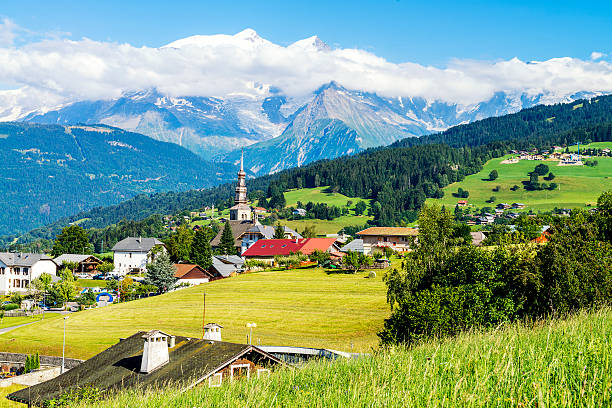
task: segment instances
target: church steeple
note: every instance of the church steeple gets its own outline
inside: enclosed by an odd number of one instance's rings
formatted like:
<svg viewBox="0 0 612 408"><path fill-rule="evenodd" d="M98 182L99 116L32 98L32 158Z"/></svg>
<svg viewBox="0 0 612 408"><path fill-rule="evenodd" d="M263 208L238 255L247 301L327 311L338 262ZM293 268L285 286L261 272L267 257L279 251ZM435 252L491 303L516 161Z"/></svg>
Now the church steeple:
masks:
<svg viewBox="0 0 612 408"><path fill-rule="evenodd" d="M248 203L247 202L246 174L244 170L244 153L242 149L241 156L240 165L240 169L238 173L238 181L237 186L235 192L235 203L236 205Z"/></svg>

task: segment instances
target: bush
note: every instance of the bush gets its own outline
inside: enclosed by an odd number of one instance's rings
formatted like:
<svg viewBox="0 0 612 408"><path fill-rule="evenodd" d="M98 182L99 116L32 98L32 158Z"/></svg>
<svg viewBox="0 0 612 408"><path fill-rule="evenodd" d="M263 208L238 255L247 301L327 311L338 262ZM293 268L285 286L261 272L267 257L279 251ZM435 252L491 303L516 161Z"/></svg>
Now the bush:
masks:
<svg viewBox="0 0 612 408"><path fill-rule="evenodd" d="M20 305L14 303L11 303L3 305L3 310L7 311L19 309Z"/></svg>

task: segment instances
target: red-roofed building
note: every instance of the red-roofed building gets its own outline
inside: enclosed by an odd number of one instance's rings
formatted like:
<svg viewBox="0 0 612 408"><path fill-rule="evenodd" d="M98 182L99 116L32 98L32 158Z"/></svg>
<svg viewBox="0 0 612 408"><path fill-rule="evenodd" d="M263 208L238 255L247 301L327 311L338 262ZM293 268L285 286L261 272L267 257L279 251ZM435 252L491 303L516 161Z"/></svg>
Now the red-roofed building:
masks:
<svg viewBox="0 0 612 408"><path fill-rule="evenodd" d="M175 264L175 278L177 278L177 283L187 283L191 285L196 285L208 282L213 279L213 275L210 272L203 269L200 266L192 264Z"/></svg>
<svg viewBox="0 0 612 408"><path fill-rule="evenodd" d="M245 258L252 260L258 260L270 263L274 262L274 256L286 256L292 253L301 253L305 255L309 255L318 250L325 252L335 252L339 250L335 243L335 238L308 238L304 239L260 239L242 254Z"/></svg>

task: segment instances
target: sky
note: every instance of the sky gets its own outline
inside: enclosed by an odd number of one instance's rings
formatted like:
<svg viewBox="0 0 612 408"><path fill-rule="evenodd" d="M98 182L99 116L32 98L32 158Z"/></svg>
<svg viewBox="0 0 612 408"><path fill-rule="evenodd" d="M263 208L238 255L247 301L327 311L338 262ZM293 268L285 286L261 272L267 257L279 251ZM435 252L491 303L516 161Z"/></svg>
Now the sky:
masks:
<svg viewBox="0 0 612 408"><path fill-rule="evenodd" d="M417 1L394 0L362 1L254 1L133 1L3 0L0 15L29 30L50 33L68 33L72 39L88 38L99 41L109 41L142 46L158 47L184 37L196 34L234 34L246 28L253 28L263 37L279 45L285 45L316 34L328 44L336 47L364 49L395 63L408 61L426 65L443 66L452 58L486 60L518 58L525 61L540 60L563 56L586 59L594 52L612 53L612 7L609 1L522 1Z"/></svg>
<svg viewBox="0 0 612 408"><path fill-rule="evenodd" d="M154 88L170 97L203 96L263 98L278 90L289 97L304 98L326 82L335 81L348 88L376 93L388 97L421 97L469 106L489 99L497 93L547 95L549 103L561 101L579 92L612 93L612 7L604 1L459 1L413 2L402 0L356 1L162 1L51 1L3 0L0 9L0 120L16 120L32 110L42 111L80 100L113 99L127 92ZM292 44L316 34L328 47L314 47L306 43ZM174 41L196 35L203 35L186 43Z"/></svg>

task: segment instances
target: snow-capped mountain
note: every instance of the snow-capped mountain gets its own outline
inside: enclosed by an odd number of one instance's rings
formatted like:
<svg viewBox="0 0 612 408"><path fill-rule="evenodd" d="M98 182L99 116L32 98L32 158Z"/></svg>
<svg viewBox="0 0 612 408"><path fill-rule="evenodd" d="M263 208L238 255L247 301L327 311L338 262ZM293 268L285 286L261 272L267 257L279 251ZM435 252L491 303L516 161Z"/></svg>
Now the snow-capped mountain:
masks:
<svg viewBox="0 0 612 408"><path fill-rule="evenodd" d="M187 87L183 95L151 88L129 91L116 98L70 102L40 90L36 95L27 87L18 90L0 93L0 120L16 120L49 124L102 123L141 133L158 140L172 142L187 148L207 159L233 162L237 160L237 150L245 146L251 172L257 175L303 165L315 160L355 153L366 148L390 144L401 138L419 136L483 118L510 113L541 103L568 102L594 93L571 93L541 89L524 89L496 92L488 99L475 103L463 104L435 98L416 97L410 95L389 97L357 89L344 88L342 82L316 81L320 88L313 92L296 92L292 74L276 86L269 81L253 81L250 72L279 72L279 76L287 75L291 62L287 65L286 60L300 57L302 62L321 59L321 64L332 63L345 64L368 57L358 50L334 50L315 35L284 47L262 38L254 30L248 29L233 35L197 35L178 40L158 49L155 55L163 55L193 64L213 57L230 59L237 74L222 81L236 80L241 85L220 96L207 95ZM193 84L209 81L207 67L193 76ZM43 106L32 110L31 101L45 101ZM368 60L371 70L385 62ZM287 92L281 87L292 88L294 92ZM244 69L250 75L242 77Z"/></svg>

